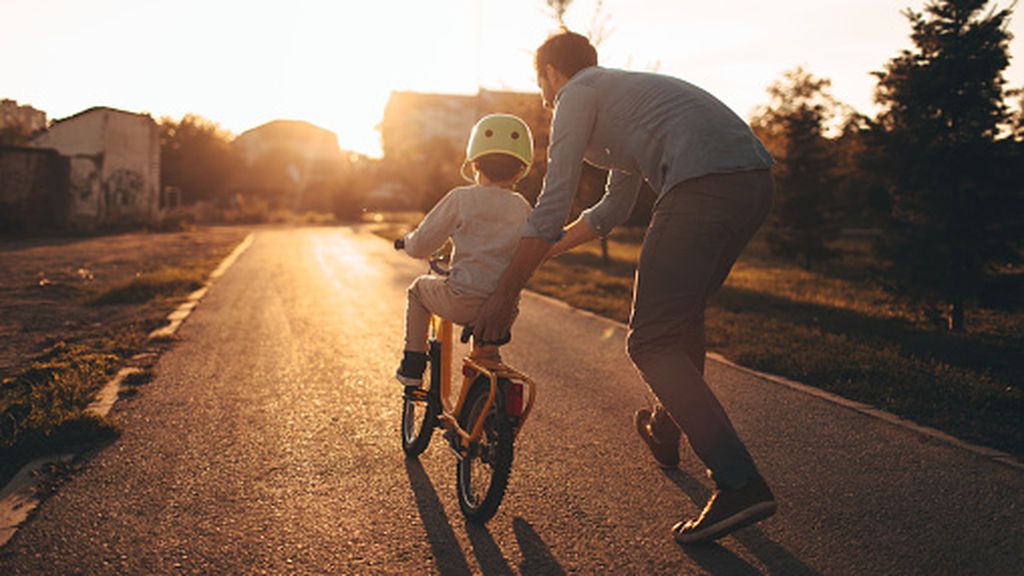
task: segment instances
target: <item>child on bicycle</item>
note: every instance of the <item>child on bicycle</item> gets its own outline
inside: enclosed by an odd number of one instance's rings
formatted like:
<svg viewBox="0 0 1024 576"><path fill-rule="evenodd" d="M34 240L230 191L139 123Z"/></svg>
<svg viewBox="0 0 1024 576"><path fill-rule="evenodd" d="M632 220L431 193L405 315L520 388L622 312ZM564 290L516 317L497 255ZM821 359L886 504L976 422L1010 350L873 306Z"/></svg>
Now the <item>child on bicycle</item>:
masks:
<svg viewBox="0 0 1024 576"><path fill-rule="evenodd" d="M456 324L465 324L473 320L480 306L495 289L517 246L531 205L512 188L529 172L533 158L532 134L524 121L514 115L494 114L480 119L472 130L467 147L467 156L461 171L464 178L473 184L452 189L430 211L416 229L404 236L404 249L413 258L427 258L451 239L454 245L449 276L445 278L431 275L420 276L410 285L407 294L405 349L396 377L408 390L420 387L427 363L427 339L431 314L437 315Z"/></svg>

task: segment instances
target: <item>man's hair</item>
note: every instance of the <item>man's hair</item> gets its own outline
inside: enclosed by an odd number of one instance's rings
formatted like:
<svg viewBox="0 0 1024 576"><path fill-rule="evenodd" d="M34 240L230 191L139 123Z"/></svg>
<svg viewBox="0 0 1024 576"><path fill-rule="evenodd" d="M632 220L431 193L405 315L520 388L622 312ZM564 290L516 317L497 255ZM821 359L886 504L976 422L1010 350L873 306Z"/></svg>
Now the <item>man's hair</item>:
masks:
<svg viewBox="0 0 1024 576"><path fill-rule="evenodd" d="M552 65L557 71L570 78L583 69L597 64L597 54L596 50L587 37L570 31L564 28L552 35L535 51L535 70L539 76L548 64Z"/></svg>
<svg viewBox="0 0 1024 576"><path fill-rule="evenodd" d="M508 180L514 177L525 164L519 159L510 155L493 153L482 156L478 158L474 161L474 167L492 181L499 182Z"/></svg>

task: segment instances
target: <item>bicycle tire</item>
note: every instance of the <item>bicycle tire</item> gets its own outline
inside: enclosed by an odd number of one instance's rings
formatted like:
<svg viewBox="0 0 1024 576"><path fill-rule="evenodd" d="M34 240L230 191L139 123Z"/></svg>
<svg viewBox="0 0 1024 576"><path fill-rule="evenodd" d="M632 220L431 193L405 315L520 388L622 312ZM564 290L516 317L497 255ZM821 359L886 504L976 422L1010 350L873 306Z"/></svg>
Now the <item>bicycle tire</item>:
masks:
<svg viewBox="0 0 1024 576"><path fill-rule="evenodd" d="M458 461L456 472L456 482L459 504L466 519L472 523L483 524L494 516L504 496L511 471L514 454L514 429L504 410L504 394L508 381L499 378L497 392L490 412L486 417L480 445ZM490 380L482 375L475 380L459 416L459 425L468 431L482 409L490 390ZM482 482L481 487L474 487L474 470L478 466L480 474L486 467L490 469L489 479L480 478L481 474L476 475Z"/></svg>
<svg viewBox="0 0 1024 576"><path fill-rule="evenodd" d="M403 396L403 404L400 431L403 451L407 457L415 458L424 452L429 445L436 423L436 417L440 400L437 386L440 376L440 345L435 341L431 341L428 357L429 361L429 368L425 373L425 378L423 386L426 391L426 400L415 400Z"/></svg>

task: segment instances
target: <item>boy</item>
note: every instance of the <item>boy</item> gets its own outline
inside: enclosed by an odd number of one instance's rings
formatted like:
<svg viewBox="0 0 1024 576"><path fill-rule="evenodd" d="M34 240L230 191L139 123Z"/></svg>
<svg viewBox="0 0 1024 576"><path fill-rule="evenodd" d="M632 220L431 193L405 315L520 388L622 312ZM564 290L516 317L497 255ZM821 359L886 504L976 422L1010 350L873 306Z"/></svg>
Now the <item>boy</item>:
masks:
<svg viewBox="0 0 1024 576"><path fill-rule="evenodd" d="M526 123L514 115L494 114L483 118L473 127L467 147L467 157L462 167L462 176L474 184L453 189L430 211L415 230L403 237L404 249L413 258L427 258L451 238L454 244L450 275L446 278L429 275L420 276L409 286L406 316L405 352L395 376L408 390L420 387L427 362L427 335L432 313L458 324L466 324L472 321L481 305L493 291L512 257L531 206L523 197L511 188L529 172L533 157L532 135ZM466 172L471 167L474 173L472 179Z"/></svg>

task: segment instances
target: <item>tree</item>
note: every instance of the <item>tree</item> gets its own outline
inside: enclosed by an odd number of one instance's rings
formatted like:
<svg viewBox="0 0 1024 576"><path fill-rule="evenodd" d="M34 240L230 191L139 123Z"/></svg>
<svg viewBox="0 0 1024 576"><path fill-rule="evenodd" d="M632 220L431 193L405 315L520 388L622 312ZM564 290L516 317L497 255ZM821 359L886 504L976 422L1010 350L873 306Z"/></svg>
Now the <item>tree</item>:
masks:
<svg viewBox="0 0 1024 576"><path fill-rule="evenodd" d="M840 115L842 107L829 93L830 80L814 76L799 67L785 73L783 79L769 86L770 103L761 109L752 121L752 126L777 160L775 171L777 190L774 210L769 221L767 238L773 250L781 255L798 258L807 270L831 254L826 242L835 236L834 219L836 175L834 169L836 157L832 144L825 133Z"/></svg>
<svg viewBox="0 0 1024 576"><path fill-rule="evenodd" d="M565 26L564 17L566 11L573 0L545 0L546 4L551 11L553 16L557 21L560 26Z"/></svg>
<svg viewBox="0 0 1024 576"><path fill-rule="evenodd" d="M160 119L161 167L161 185L181 188L183 204L191 204L201 200L209 201L218 200L236 173L238 163L230 147L231 134L221 129L218 124L194 114L186 114L179 122L167 117Z"/></svg>
<svg viewBox="0 0 1024 576"><path fill-rule="evenodd" d="M30 139L31 130L20 121L16 121L4 126L0 127L0 145L19 146L27 146Z"/></svg>
<svg viewBox="0 0 1024 576"><path fill-rule="evenodd" d="M988 266L1011 255L1012 247L1004 217L1013 211L1007 204L1011 194L995 181L1006 148L997 141L1008 120L1003 73L1008 64L1009 34L1005 28L1012 9L986 9L989 0L934 0L925 5L924 12L904 11L912 27L913 50L904 50L876 74L875 100L882 108L875 124L885 163L886 186L889 199L888 224L878 251L889 264L889 278L900 293L933 303L943 302L947 308L949 330L964 331L966 302L973 297Z"/></svg>

